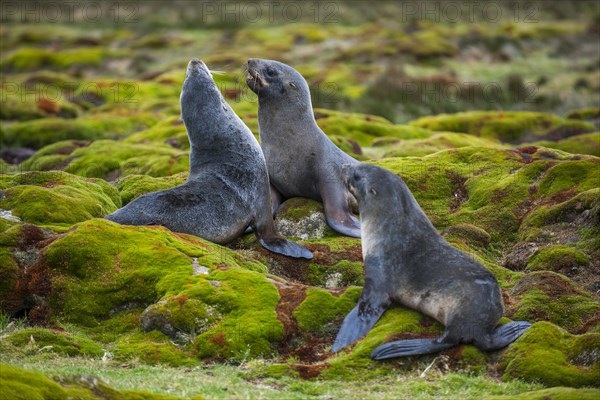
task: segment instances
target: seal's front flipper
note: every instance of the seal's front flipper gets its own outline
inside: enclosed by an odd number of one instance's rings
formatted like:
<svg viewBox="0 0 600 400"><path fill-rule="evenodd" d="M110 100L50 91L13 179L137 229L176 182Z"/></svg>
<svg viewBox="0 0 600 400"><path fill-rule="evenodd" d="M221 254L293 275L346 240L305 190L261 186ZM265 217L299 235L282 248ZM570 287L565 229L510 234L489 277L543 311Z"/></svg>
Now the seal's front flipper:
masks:
<svg viewBox="0 0 600 400"><path fill-rule="evenodd" d="M363 291L356 307L348 314L344 320L332 347L331 351L335 352L351 344L367 334L379 319L390 304L392 300L385 290L384 286L380 284L369 276L366 276ZM366 259L365 264L367 267L367 263L371 264L371 259Z"/></svg>
<svg viewBox="0 0 600 400"><path fill-rule="evenodd" d="M528 329L531 327L531 323L524 321L515 321L503 325L494 330L484 341L475 340L474 343L479 349L486 351L498 350L504 348L517 339Z"/></svg>
<svg viewBox="0 0 600 400"><path fill-rule="evenodd" d="M371 354L371 358L374 360L381 360L399 357L408 356L420 355L433 353L453 347L458 343L446 343L440 342L439 339L419 339L401 340L387 343L376 348Z"/></svg>
<svg viewBox="0 0 600 400"><path fill-rule="evenodd" d="M295 258L299 258L312 259L313 255L309 250L297 244L282 238L278 237L272 238L260 238L259 241L262 245L262 246L271 251L280 254Z"/></svg>
<svg viewBox="0 0 600 400"><path fill-rule="evenodd" d="M368 333L379 319L385 310L385 308L379 307L375 313L366 314L360 312L360 302L345 318L331 349L331 352L336 352L345 347L353 343Z"/></svg>
<svg viewBox="0 0 600 400"><path fill-rule="evenodd" d="M343 186L330 184L321 186L321 196L323 200L325 214L328 223L331 228L339 233L347 236L361 238L361 227L360 223L352 214L349 203L347 190Z"/></svg>

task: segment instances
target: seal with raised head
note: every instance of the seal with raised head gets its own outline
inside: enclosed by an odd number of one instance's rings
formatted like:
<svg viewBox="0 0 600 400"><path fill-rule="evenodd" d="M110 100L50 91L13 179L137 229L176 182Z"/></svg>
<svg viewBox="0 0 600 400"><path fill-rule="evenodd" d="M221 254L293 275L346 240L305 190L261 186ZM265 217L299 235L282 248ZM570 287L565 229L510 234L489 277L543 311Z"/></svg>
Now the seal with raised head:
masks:
<svg viewBox="0 0 600 400"><path fill-rule="evenodd" d="M248 226L252 227L261 244L270 251L293 257L312 258L311 252L299 245L285 239L276 233L272 218L269 183L265 160L258 142L248 128L227 104L213 80L210 72L204 63L198 59L189 61L180 99L183 120L190 140L190 173L186 183L167 190L145 194L105 218L118 223L130 225L162 225L173 231L192 234L219 244L226 244L241 235Z"/></svg>
<svg viewBox="0 0 600 400"><path fill-rule="evenodd" d="M471 343L480 349L488 351L503 348L518 338L531 324L523 321L513 322L497 327L504 310L500 288L495 277L483 266L446 242L430 222L401 178L390 172L377 166L363 164L344 168L345 181L358 202L362 227L362 245L365 273L365 285L357 305L346 317L332 347L333 352L337 351L367 334L389 305L394 301L428 315L445 325L445 332L440 338L400 340L381 345L372 352L371 357L376 360L432 353L453 347L461 343Z"/></svg>
<svg viewBox="0 0 600 400"><path fill-rule="evenodd" d="M351 203L352 199L342 181L341 168L344 164L354 164L358 162L338 148L323 132L316 123L307 82L298 72L288 65L276 61L256 59L249 59L247 65L247 84L258 96L259 106L258 111L259 129L262 149L267 163L272 190L273 210L275 211L284 199L294 197L305 197L323 202L326 218L330 227L342 234L354 237L360 237L360 223L352 214Z"/></svg>

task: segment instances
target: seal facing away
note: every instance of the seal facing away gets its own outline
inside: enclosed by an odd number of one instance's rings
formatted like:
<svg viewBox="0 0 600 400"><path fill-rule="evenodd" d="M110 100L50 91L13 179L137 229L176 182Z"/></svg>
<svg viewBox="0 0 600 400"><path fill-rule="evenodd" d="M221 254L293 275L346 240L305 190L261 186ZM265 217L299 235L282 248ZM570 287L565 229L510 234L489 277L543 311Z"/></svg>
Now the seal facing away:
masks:
<svg viewBox="0 0 600 400"><path fill-rule="evenodd" d="M358 162L339 149L323 132L317 125L314 117L308 84L302 76L290 66L276 61L256 59L249 59L246 67L248 72L247 84L258 96L259 104L258 115L261 144L268 166L275 211L284 199L294 197L305 197L323 202L327 222L332 229L347 236L360 237L360 223L352 214L350 202L353 200L343 182L341 169L344 164L357 164Z"/></svg>
<svg viewBox="0 0 600 400"><path fill-rule="evenodd" d="M357 305L346 317L332 347L334 352L352 343L368 333L393 300L428 315L445 325L446 329L441 337L433 339L418 339L394 341L380 346L372 352L371 357L376 360L432 353L453 347L461 343L471 343L482 350L495 350L506 346L518 338L531 324L527 322L513 322L496 327L504 312L500 289L496 278L484 267L446 242L438 233L421 209L405 184L398 176L377 166L363 164L345 169L345 177L348 187L358 201L362 227L362 248L365 271L365 285Z"/></svg>
<svg viewBox="0 0 600 400"><path fill-rule="evenodd" d="M190 176L184 184L167 190L150 193L141 196L106 218L117 223L129 225L162 225L173 231L192 234L219 244L225 244L242 234L248 226L252 227L261 244L270 251L293 257L312 258L310 251L279 236L275 230L272 218L268 175L264 157L258 143L248 128L233 111L222 96L205 64L198 59L192 59L188 65L180 99L183 119L190 142Z"/></svg>

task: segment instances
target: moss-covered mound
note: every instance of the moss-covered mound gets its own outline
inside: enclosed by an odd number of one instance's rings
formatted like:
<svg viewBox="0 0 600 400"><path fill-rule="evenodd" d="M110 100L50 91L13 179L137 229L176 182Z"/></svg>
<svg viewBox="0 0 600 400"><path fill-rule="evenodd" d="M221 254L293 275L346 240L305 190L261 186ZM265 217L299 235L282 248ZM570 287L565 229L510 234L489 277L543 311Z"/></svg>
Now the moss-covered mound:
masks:
<svg viewBox="0 0 600 400"><path fill-rule="evenodd" d="M117 190L102 179L86 179L59 171L49 171L47 172L31 172L12 175L0 175L0 189L3 194L0 198L0 209L9 210L15 216L27 222L45 225L58 225L67 226L96 217L102 217L113 212L122 205Z"/></svg>
<svg viewBox="0 0 600 400"><path fill-rule="evenodd" d="M578 288L571 280L564 276L553 272L540 271L531 273L520 278L509 292L515 304L509 314L513 319L533 321L549 321L573 333L582 333L593 327L600 317L600 302L592 298L589 294Z"/></svg>
<svg viewBox="0 0 600 400"><path fill-rule="evenodd" d="M600 158L600 132L595 132L593 133L582 134L569 137L555 142L551 141L539 141L526 144L529 146L541 146L560 150L574 154L586 154L593 155Z"/></svg>
<svg viewBox="0 0 600 400"><path fill-rule="evenodd" d="M87 48L71 49L58 52L49 49L29 48L21 48L6 56L0 63L0 69L11 72L18 71L28 71L46 68L62 70L67 68L86 67L98 67L112 57L124 56L123 52L102 48Z"/></svg>
<svg viewBox="0 0 600 400"><path fill-rule="evenodd" d="M589 263L589 259L585 254L578 250L564 245L555 245L539 250L528 260L527 269L532 271L541 270L551 271L565 273L570 272L574 269L586 267Z"/></svg>
<svg viewBox="0 0 600 400"><path fill-rule="evenodd" d="M567 386L572 387L599 386L600 366L600 333L590 333L579 336L574 336L547 322L540 322L535 324L502 355L502 365L505 379L520 379L540 382L548 386Z"/></svg>
<svg viewBox="0 0 600 400"><path fill-rule="evenodd" d="M444 150L462 147L475 147L498 148L504 147L501 143L496 140L483 138L461 133L443 132L445 133L437 133L425 139L416 139L398 140L394 141L390 139L386 141L375 141L374 145L383 147L380 149L385 151L383 157L423 156Z"/></svg>
<svg viewBox="0 0 600 400"><path fill-rule="evenodd" d="M28 328L8 334L0 341L0 346L13 346L18 348L23 351L31 353L48 352L58 353L70 356L78 356L99 357L103 355L105 351L101 346L84 336L45 329L35 328Z"/></svg>
<svg viewBox="0 0 600 400"><path fill-rule="evenodd" d="M60 383L53 381L41 373L22 369L11 365L0 364L0 392L4 398L15 400L49 400L72 399L98 400L119 399L178 400L177 397L168 396L141 391L120 391L110 387L96 378L80 376Z"/></svg>
<svg viewBox="0 0 600 400"><path fill-rule="evenodd" d="M16 123L5 127L2 142L3 146L24 147L38 149L56 142L69 139L88 140L105 139L123 137L152 125L155 121L154 117L149 114L125 117L111 114L98 114L74 119L50 118L38 119L30 121Z"/></svg>
<svg viewBox="0 0 600 400"><path fill-rule="evenodd" d="M339 136L353 140L361 146L371 146L375 139L383 137L390 137L398 139L420 139L427 138L433 134L433 132L415 127L394 124L384 118L372 115L342 113L330 110L320 109L314 109L315 115L318 126L328 135Z"/></svg>
<svg viewBox="0 0 600 400"><path fill-rule="evenodd" d="M179 149L189 149L190 146L186 130L180 117L171 117L154 125L148 129L134 134L125 139L125 142L132 143L146 144L147 143L163 143Z"/></svg>
<svg viewBox="0 0 600 400"><path fill-rule="evenodd" d="M117 183L117 187L120 193L123 205L127 204L136 198L144 194L156 191L165 190L176 186L182 184L186 181L188 175L187 171L170 176L160 177L156 178L148 175L128 175L122 179Z"/></svg>
<svg viewBox="0 0 600 400"><path fill-rule="evenodd" d="M168 176L189 170L189 153L166 145L156 144L133 144L110 140L98 140L91 143L79 141L69 141L56 143L43 148L21 165L22 169L29 170L62 169L73 174L88 177L95 177L114 180L122 176L141 174L152 176Z"/></svg>
<svg viewBox="0 0 600 400"><path fill-rule="evenodd" d="M594 132L596 128L593 124L578 120L566 119L548 114L528 112L493 112L474 111L455 114L440 115L422 118L411 122L412 126L438 131L463 132L486 138L498 139L504 142L517 143L545 139L554 141L584 133Z"/></svg>
<svg viewBox="0 0 600 400"><path fill-rule="evenodd" d="M595 190L599 177L600 159L589 156L574 156L560 151L541 148L510 150L467 147L443 151L425 157L389 158L373 162L401 176L410 188L422 208L439 230L455 224L464 223L475 225L490 234L492 242L504 242L512 240L519 229L525 216L526 221L547 204L557 204L588 190Z"/></svg>

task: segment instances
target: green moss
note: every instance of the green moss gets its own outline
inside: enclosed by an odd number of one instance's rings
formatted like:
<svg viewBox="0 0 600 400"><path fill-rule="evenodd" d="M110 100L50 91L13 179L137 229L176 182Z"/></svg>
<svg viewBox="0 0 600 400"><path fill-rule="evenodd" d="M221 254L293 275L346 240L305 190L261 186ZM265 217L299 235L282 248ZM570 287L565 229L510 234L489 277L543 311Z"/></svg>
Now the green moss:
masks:
<svg viewBox="0 0 600 400"><path fill-rule="evenodd" d="M283 327L275 311L279 298L278 290L263 274L266 270L265 266L230 250L189 235L171 233L163 228L120 226L105 220L92 220L75 226L68 234L52 243L45 251L45 259L53 274L53 291L49 302L55 315L61 319L89 327L91 333L107 340L111 340L111 328L129 332L139 316L138 312L127 314L112 323L115 313L148 307L146 318L155 311L165 324L149 324L149 329L160 329L168 333L165 326L170 325L171 333L184 333L186 341L195 338L195 346L200 357L243 359L247 357L270 356L275 350L273 344L283 338ZM149 321L142 316L142 324ZM122 352L128 346L123 343Z"/></svg>
<svg viewBox="0 0 600 400"><path fill-rule="evenodd" d="M23 162L19 165L20 170L31 171L40 171L59 170L64 168L70 161L70 155L75 149L88 146L93 142L86 140L65 140L50 144L38 150L34 155Z"/></svg>
<svg viewBox="0 0 600 400"><path fill-rule="evenodd" d="M233 259L228 251L219 259L220 247L189 235L175 234L163 228L121 226L105 220L95 219L78 225L66 235L53 243L45 250L46 262L55 275L51 303L54 309L68 321L94 327L98 322L109 318L112 313L134 308L145 307L168 293L176 293L182 285L193 281L192 257L198 257L200 263L211 266L223 260ZM210 264L206 257L216 260Z"/></svg>
<svg viewBox="0 0 600 400"><path fill-rule="evenodd" d="M381 117L371 115L343 113L324 109L314 109L317 123L326 134L335 136L344 137L353 140L361 146L370 146L376 138L387 137L392 137L402 139L426 138L434 134L430 131L409 126L395 125L389 121Z"/></svg>
<svg viewBox="0 0 600 400"><path fill-rule="evenodd" d="M553 195L570 189L578 193L597 188L600 181L600 159L584 160L564 161L550 168L544 175L538 186L539 191L537 195L548 197Z"/></svg>
<svg viewBox="0 0 600 400"><path fill-rule="evenodd" d="M12 252L7 248L0 244L0 305L2 305L5 295L9 293L13 287L18 275L19 267L12 255ZM0 238L2 235L0 232Z"/></svg>
<svg viewBox="0 0 600 400"><path fill-rule="evenodd" d="M337 321L344 318L356 304L362 290L358 287L351 287L338 297L334 296L329 292L323 289L317 288L312 288L307 290L305 300L294 310L293 314L298 323L298 327L303 331L315 334L331 334L338 328Z"/></svg>
<svg viewBox="0 0 600 400"><path fill-rule="evenodd" d="M592 298L586 293L577 288L573 282L566 277L556 273L543 271L531 273L520 278L510 292L517 302L514 308L515 312L510 317L515 320L538 321L542 320L551 322L571 332L580 332L591 319L592 321L600 310L600 303Z"/></svg>
<svg viewBox="0 0 600 400"><path fill-rule="evenodd" d="M127 135L148 126L155 122L154 117L150 115L142 115L133 117L124 117L112 114L97 114L93 116L74 119L46 118L16 123L6 127L3 141L3 145L18 147L16 146L38 149L50 144L63 140L73 139L82 140L92 140L114 138Z"/></svg>
<svg viewBox="0 0 600 400"><path fill-rule="evenodd" d="M113 180L121 176L136 174L145 174L151 176L167 176L189 170L189 153L168 146L153 144L149 145L137 144L132 144L109 140L97 140L90 144L83 142L60 142L42 149L31 158L22 164L22 168L36 170L40 169L57 168L63 169L72 174L88 177L95 177Z"/></svg>
<svg viewBox="0 0 600 400"><path fill-rule="evenodd" d="M502 366L504 370L504 379L519 379L538 382L548 386L568 386L572 387L595 386L599 385L598 377L600 373L600 359L592 357L589 361L585 354L597 353L600 348L600 334L592 333L579 336L573 336L552 324L548 322L540 322L535 324L518 339L502 356Z"/></svg>
<svg viewBox="0 0 600 400"><path fill-rule="evenodd" d="M182 350L173 345L167 336L157 331L146 333L139 333L123 337L118 342L112 351L116 359L123 361L128 361L137 359L146 364L153 365L157 364L176 367L180 367L184 366L189 367L195 366L199 364L197 360L189 356Z"/></svg>
<svg viewBox="0 0 600 400"><path fill-rule="evenodd" d="M386 146L383 157L423 156L447 149L472 146L473 147L502 148L502 144L495 140L476 137L468 134L454 133L444 133L432 134L430 138L420 139L397 140L392 146Z"/></svg>
<svg viewBox="0 0 600 400"><path fill-rule="evenodd" d="M121 195L123 206L136 198L144 194L156 191L165 190L176 186L182 184L186 181L188 173L187 172L183 172L170 176L156 178L146 175L128 175L117 183L117 187Z"/></svg>
<svg viewBox="0 0 600 400"><path fill-rule="evenodd" d="M45 351L63 354L70 356L78 356L99 357L104 354L104 350L100 345L81 335L59 332L46 329L36 328L29 328L27 329L19 330L8 335L3 340L9 344L25 351L38 352Z"/></svg>
<svg viewBox="0 0 600 400"><path fill-rule="evenodd" d="M454 239L458 239L464 241L468 244L472 246L477 246L484 247L488 245L491 237L486 231L476 226L470 224L463 223L451 226L445 230L444 229L443 235L450 240Z"/></svg>
<svg viewBox="0 0 600 400"><path fill-rule="evenodd" d="M307 283L313 286L318 286L330 288L339 288L353 285L356 286L360 286L364 285L363 270L363 263L358 261L354 262L342 260L333 265L328 266L313 264L309 266L310 271L307 278Z"/></svg>
<svg viewBox="0 0 600 400"><path fill-rule="evenodd" d="M27 371L16 367L5 364L0 364L0 385L2 394L6 399L23 400L44 400L49 399L56 400L69 398L90 399L96 398L92 393L86 390L77 388L64 388L40 373Z"/></svg>
<svg viewBox="0 0 600 400"><path fill-rule="evenodd" d="M566 117L572 119L587 120L591 120L596 118L600 118L600 108L589 107L591 108L585 108L573 110L569 111L566 115Z"/></svg>
<svg viewBox="0 0 600 400"><path fill-rule="evenodd" d="M455 114L445 114L423 118L410 122L411 125L436 131L446 131L467 133L486 138L498 139L505 142L521 142L552 135L554 137L558 135L571 136L595 131L594 125L590 123L562 118L548 114L529 112L518 112L472 111Z"/></svg>
<svg viewBox="0 0 600 400"><path fill-rule="evenodd" d="M596 400L600 395L600 390L596 389L579 389L564 387L554 387L554 388L539 390L506 396L490 396L484 398L487 400Z"/></svg>
<svg viewBox="0 0 600 400"><path fill-rule="evenodd" d="M98 67L108 59L124 55L124 53L118 51L102 48L83 48L58 51L35 48L21 48L11 53L0 62L0 68L5 71L20 71L37 70L42 68L61 69L75 67Z"/></svg>
<svg viewBox="0 0 600 400"><path fill-rule="evenodd" d="M280 297L276 287L265 276L257 272L236 268L217 270L206 276L206 280L185 290L181 294L191 298L197 298L214 307L223 315L223 319L208 330L197 337L196 346L199 358L207 358L231 359L237 361L259 357L269 357L276 352L273 344L282 340L284 335L283 326L277 317L275 310Z"/></svg>
<svg viewBox="0 0 600 400"><path fill-rule="evenodd" d="M531 270L544 270L556 272L562 270L569 270L572 268L584 267L589 264L589 260L587 256L578 250L562 245L555 245L549 247L543 248L537 251L528 261L526 269Z"/></svg>
<svg viewBox="0 0 600 400"><path fill-rule="evenodd" d="M125 139L125 142L130 143L146 144L147 143L163 143L181 149L189 149L190 147L189 141L186 130L183 124L180 116L175 116L166 119L154 125L148 129L134 134Z"/></svg>
<svg viewBox="0 0 600 400"><path fill-rule="evenodd" d="M600 158L600 132L593 132L595 133L582 134L569 137L556 142L554 141L539 141L527 144L527 146L541 146L560 150L574 154L586 154L593 155Z"/></svg>
<svg viewBox="0 0 600 400"><path fill-rule="evenodd" d="M417 334L439 332L444 328L435 322L428 328L424 328L421 322L423 317L420 313L401 307L392 306L384 314L369 333L352 347L343 350L332 358L328 359L330 367L322 372L320 376L326 379L370 379L390 372L394 367L394 362L376 362L371 360L370 355L375 348L393 339L396 335L404 333Z"/></svg>
<svg viewBox="0 0 600 400"><path fill-rule="evenodd" d="M14 175L5 175L0 178L0 189L4 189L4 195L0 202L0 208L11 210L14 215L28 222L39 224L54 225L69 225L92 218L107 215L119 208L121 204L117 190L103 180L81 178L64 172L54 171L50 172L33 172Z"/></svg>
<svg viewBox="0 0 600 400"><path fill-rule="evenodd" d="M94 377L78 376L62 378L60 384L50 379L42 373L26 370L7 364L0 364L0 390L3 398L14 400L55 400L70 399L89 400L112 399L135 400L145 399L150 400L175 400L178 398L142 391L119 391L108 386Z"/></svg>
<svg viewBox="0 0 600 400"><path fill-rule="evenodd" d="M440 152L420 158L392 158L380 160L373 163L401 176L417 200L419 204L436 227L440 229L459 223L469 223L481 228L490 234L492 241L500 240L505 241L510 239L510 234L515 233L518 227L519 219L515 212L519 204L529 197L528 189L541 172L541 167L523 166L518 155L508 150L464 147ZM526 173L518 174L510 173L521 168L527 168Z"/></svg>
<svg viewBox="0 0 600 400"><path fill-rule="evenodd" d="M583 192L564 202L557 204L544 205L536 209L527 215L524 219L519 230L519 236L524 240L530 241L535 239L543 234L542 230L551 225L558 224L566 224L574 222L586 214L588 214L587 220L592 221L597 221L600 215L600 187ZM581 237L578 246L590 254L600 248L600 242L597 237L600 233L600 227L593 223L588 227L583 227L579 228Z"/></svg>

